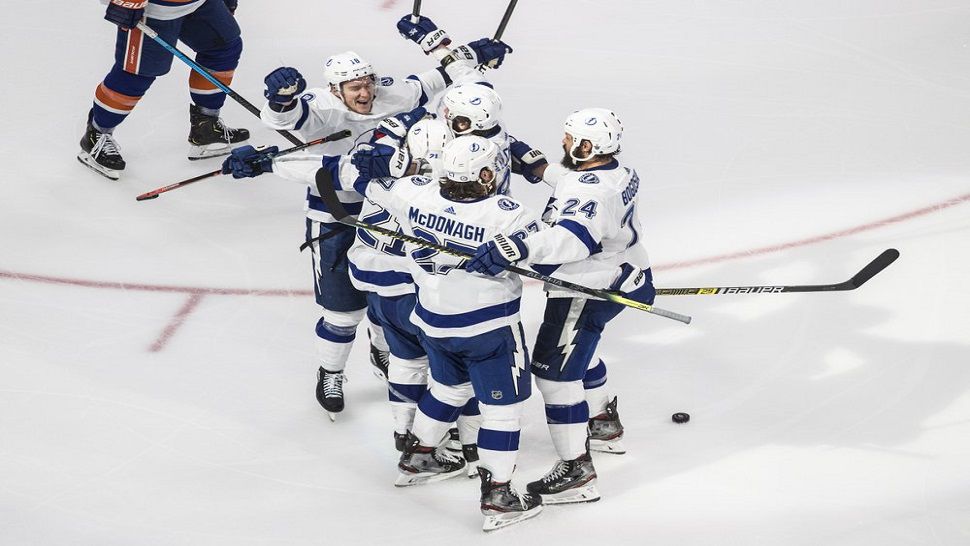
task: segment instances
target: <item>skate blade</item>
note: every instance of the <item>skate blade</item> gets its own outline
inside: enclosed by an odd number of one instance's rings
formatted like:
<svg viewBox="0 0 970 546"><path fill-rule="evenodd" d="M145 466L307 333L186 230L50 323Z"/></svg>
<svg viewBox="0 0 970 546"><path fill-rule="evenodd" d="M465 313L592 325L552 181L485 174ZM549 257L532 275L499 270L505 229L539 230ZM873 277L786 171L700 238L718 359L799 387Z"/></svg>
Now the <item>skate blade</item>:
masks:
<svg viewBox="0 0 970 546"><path fill-rule="evenodd" d="M188 159L193 161L215 157L225 156L231 153L232 149L246 144L247 141L242 141L229 144L220 142L206 145L190 145Z"/></svg>
<svg viewBox="0 0 970 546"><path fill-rule="evenodd" d="M484 532L488 532L500 529L532 518L538 515L544 507L541 504L532 509L524 512L518 512L496 513L486 514L482 528Z"/></svg>
<svg viewBox="0 0 970 546"><path fill-rule="evenodd" d="M466 461L466 476L470 479L478 478L479 474L478 469L479 462L478 461L470 463Z"/></svg>
<svg viewBox="0 0 970 546"><path fill-rule="evenodd" d="M620 455L626 453L626 450L621 438L610 440L596 440L591 438L589 449L593 451Z"/></svg>
<svg viewBox="0 0 970 546"><path fill-rule="evenodd" d="M399 473L394 485L397 487L405 487L437 482L461 475L465 468L463 467L454 471L445 473L425 473L411 474Z"/></svg>
<svg viewBox="0 0 970 546"><path fill-rule="evenodd" d="M337 414L333 412L327 412L328 416L331 421L332 422L336 422Z"/></svg>
<svg viewBox="0 0 970 546"><path fill-rule="evenodd" d="M112 180L120 180L121 171L107 168L99 164L86 152L83 151L78 154L77 158L79 162L101 175Z"/></svg>
<svg viewBox="0 0 970 546"><path fill-rule="evenodd" d="M573 489L569 489L556 494L547 495L545 494L541 495L543 503L547 505L581 503L596 502L601 498L594 480L581 487Z"/></svg>

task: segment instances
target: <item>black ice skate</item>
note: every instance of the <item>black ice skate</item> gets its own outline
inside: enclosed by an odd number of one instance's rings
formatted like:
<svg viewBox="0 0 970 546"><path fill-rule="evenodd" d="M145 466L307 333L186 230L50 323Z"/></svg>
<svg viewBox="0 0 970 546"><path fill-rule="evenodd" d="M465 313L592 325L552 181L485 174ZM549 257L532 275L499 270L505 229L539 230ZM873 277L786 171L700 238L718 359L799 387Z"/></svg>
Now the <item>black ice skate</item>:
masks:
<svg viewBox="0 0 970 546"><path fill-rule="evenodd" d="M481 480L481 511L484 517L483 531L491 531L517 523L536 516L543 510L543 500L539 495L531 494L521 495L511 487L510 482L498 483L491 481L492 473L481 466L478 473Z"/></svg>
<svg viewBox="0 0 970 546"><path fill-rule="evenodd" d="M622 454L626 452L622 440L624 429L619 418L617 408L617 400L615 396L602 414L592 417L588 423L590 446L593 451L616 454Z"/></svg>
<svg viewBox="0 0 970 546"><path fill-rule="evenodd" d="M398 465L400 474L396 480L395 486L401 487L441 481L461 474L465 466L464 460L451 454L443 448L421 446L417 437L409 432L405 440L405 446Z"/></svg>
<svg viewBox="0 0 970 546"><path fill-rule="evenodd" d="M450 451L457 454L462 452L463 446L461 442L460 436L458 428L454 427L449 429L448 435L444 440L442 445Z"/></svg>
<svg viewBox="0 0 970 546"><path fill-rule="evenodd" d="M370 346L370 362L374 368L373 371L374 375L383 380L386 381L388 377L389 359L389 352L380 350L371 341ZM368 338L371 339L370 332L368 329Z"/></svg>
<svg viewBox="0 0 970 546"><path fill-rule="evenodd" d="M93 112L89 114L86 130L80 142L81 150L77 157L78 161L107 178L114 180L118 180L126 165L111 134L101 132L93 126L92 117Z"/></svg>
<svg viewBox="0 0 970 546"><path fill-rule="evenodd" d="M407 434L403 434L395 432L392 434L394 435L395 449L399 452L403 453L407 437Z"/></svg>
<svg viewBox="0 0 970 546"><path fill-rule="evenodd" d="M477 448L477 444L464 444L462 447L462 455L466 462L466 475L470 478L474 478L478 476L479 460L479 456Z"/></svg>
<svg viewBox="0 0 970 546"><path fill-rule="evenodd" d="M342 372L332 372L320 367L318 371L318 378L316 390L316 396L319 403L327 411L331 421L335 421L337 413L343 411L344 405L343 384L346 380L346 376Z"/></svg>
<svg viewBox="0 0 970 546"><path fill-rule="evenodd" d="M559 504L593 502L599 500L600 495L596 486L597 475L588 451L583 455L575 459L567 461L560 460L548 473L539 480L529 483L526 488L531 494L541 495L544 503L549 504Z"/></svg>
<svg viewBox="0 0 970 546"><path fill-rule="evenodd" d="M241 144L248 140L250 135L247 129L226 127L220 117L203 114L197 105L191 104L190 109L190 132L188 138L190 145L188 159L195 160L219 156L228 155L233 145Z"/></svg>

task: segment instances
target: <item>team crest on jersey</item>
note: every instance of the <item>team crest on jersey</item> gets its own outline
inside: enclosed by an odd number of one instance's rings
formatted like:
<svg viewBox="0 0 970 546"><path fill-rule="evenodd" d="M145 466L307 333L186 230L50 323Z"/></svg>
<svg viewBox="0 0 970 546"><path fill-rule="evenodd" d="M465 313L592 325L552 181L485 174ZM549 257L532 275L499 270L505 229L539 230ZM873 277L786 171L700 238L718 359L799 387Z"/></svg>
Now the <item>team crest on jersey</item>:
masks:
<svg viewBox="0 0 970 546"><path fill-rule="evenodd" d="M598 184L600 181L597 175L593 173L588 173L581 175L578 179L580 183L589 184Z"/></svg>
<svg viewBox="0 0 970 546"><path fill-rule="evenodd" d="M301 100L305 102L310 102L314 100L315 98L315 94L313 93L306 93L301 96Z"/></svg>
<svg viewBox="0 0 970 546"><path fill-rule="evenodd" d="M422 186L426 185L431 182L430 178L419 176L411 176L411 183L417 186Z"/></svg>
<svg viewBox="0 0 970 546"><path fill-rule="evenodd" d="M497 203L499 207L503 210L509 211L517 209L520 205L506 198L500 198Z"/></svg>
<svg viewBox="0 0 970 546"><path fill-rule="evenodd" d="M502 391L498 390L493 390L492 392L491 390L491 395L492 399L496 400L500 400L504 397Z"/></svg>
<svg viewBox="0 0 970 546"><path fill-rule="evenodd" d="M381 77L379 81L379 85L382 86L389 86L393 85L394 81L395 80L391 77Z"/></svg>

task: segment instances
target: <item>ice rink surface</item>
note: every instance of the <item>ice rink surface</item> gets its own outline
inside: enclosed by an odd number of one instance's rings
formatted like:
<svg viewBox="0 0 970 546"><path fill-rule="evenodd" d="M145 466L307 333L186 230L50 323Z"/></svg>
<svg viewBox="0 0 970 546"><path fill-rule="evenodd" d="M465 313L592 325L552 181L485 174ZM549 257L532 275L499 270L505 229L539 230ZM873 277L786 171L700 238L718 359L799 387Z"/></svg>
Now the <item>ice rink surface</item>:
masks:
<svg viewBox="0 0 970 546"><path fill-rule="evenodd" d="M557 157L563 117L579 107L604 106L616 110L626 126L621 161L639 171L645 239L660 287L754 284L805 284L843 281L887 247L900 249L901 259L856 292L658 298L657 305L694 316L689 326L630 310L611 323L602 347L627 433L628 454L595 456L603 499L595 504L549 508L538 518L488 537L480 532L477 481L460 479L418 488L392 488L396 468L385 389L371 374L362 342L351 356L346 412L332 425L313 398L316 367L309 257L296 251L303 238L302 186L269 176L243 182L219 177L140 203L135 195L218 167L218 161L187 162L187 68L177 61L115 134L129 166L122 181L109 182L74 160L93 91L110 66L115 32L97 2L59 2L42 12L30 3L9 3L0 27L4 53L0 289L0 544L170 545L359 544L949 545L970 543L970 153L970 8L964 0L644 1L521 0L505 36L516 52L491 77L503 98L509 132ZM278 65L298 66L312 84L320 81L325 57L352 48L397 78L433 65L394 29L409 1L241 1L238 13L246 45L233 88L260 104L263 76ZM461 42L492 34L505 6L502 1L426 0L423 11ZM547 471L555 459L538 395L527 406L516 483L521 486ZM253 129L253 144L286 144L231 100L222 112L228 123ZM528 285L523 315L529 333L535 334L543 301L538 285ZM544 205L546 189L515 180L514 192L534 206ZM677 410L693 415L687 426L670 423Z"/></svg>

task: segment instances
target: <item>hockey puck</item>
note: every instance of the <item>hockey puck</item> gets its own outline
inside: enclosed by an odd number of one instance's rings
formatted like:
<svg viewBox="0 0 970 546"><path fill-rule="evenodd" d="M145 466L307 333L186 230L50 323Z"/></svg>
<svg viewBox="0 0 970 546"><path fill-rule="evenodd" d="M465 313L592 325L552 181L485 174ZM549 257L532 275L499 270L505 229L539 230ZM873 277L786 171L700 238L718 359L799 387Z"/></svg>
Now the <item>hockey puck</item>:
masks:
<svg viewBox="0 0 970 546"><path fill-rule="evenodd" d="M676 423L681 424L687 423L690 419L690 415L686 413L679 412L675 413L671 416L672 421Z"/></svg>

